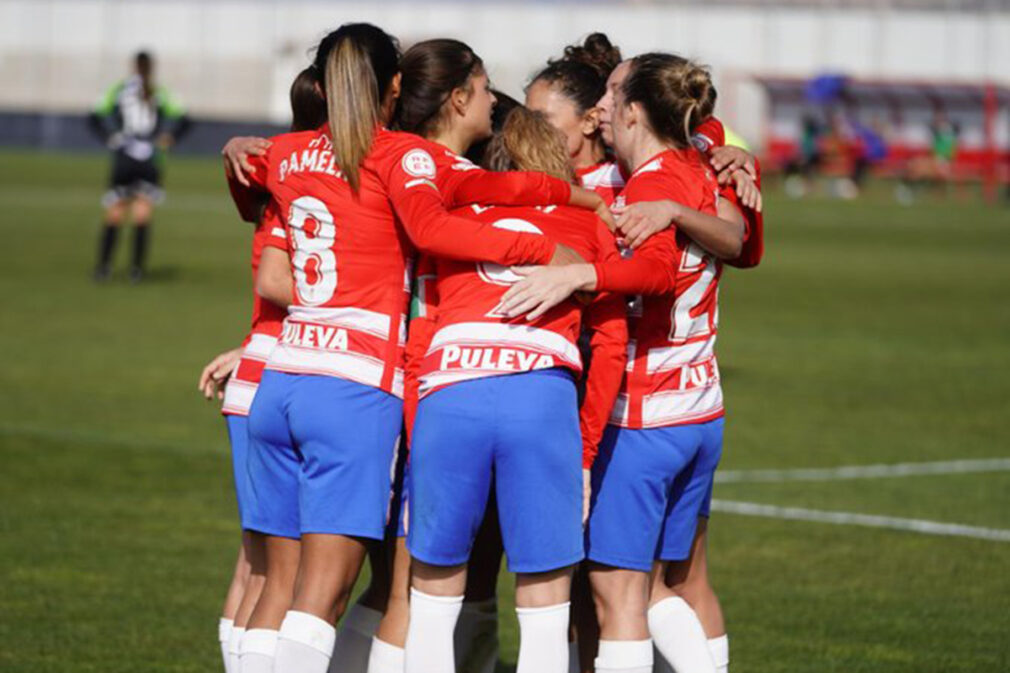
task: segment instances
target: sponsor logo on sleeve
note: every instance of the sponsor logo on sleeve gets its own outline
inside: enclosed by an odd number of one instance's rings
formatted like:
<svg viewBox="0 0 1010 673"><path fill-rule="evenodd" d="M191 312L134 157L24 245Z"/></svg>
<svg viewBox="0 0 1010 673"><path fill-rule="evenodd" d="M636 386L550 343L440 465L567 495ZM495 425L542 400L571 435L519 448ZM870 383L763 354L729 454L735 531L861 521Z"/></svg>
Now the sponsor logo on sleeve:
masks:
<svg viewBox="0 0 1010 673"><path fill-rule="evenodd" d="M413 149L406 153L402 159L402 169L409 175L416 177L433 179L436 175L436 166L434 160L428 152L420 149Z"/></svg>

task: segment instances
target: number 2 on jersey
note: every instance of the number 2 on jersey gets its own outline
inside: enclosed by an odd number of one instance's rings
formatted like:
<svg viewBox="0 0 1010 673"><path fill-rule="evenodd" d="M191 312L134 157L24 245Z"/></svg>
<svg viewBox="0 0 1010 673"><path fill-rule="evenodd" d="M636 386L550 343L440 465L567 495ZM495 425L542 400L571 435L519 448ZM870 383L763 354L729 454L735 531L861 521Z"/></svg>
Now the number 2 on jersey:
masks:
<svg viewBox="0 0 1010 673"><path fill-rule="evenodd" d="M337 287L337 274L336 257L332 247L335 241L336 228L334 218L323 201L311 196L301 196L291 203L288 220L292 242L292 263L296 291L301 304L308 306L322 306L332 299Z"/></svg>
<svg viewBox="0 0 1010 673"><path fill-rule="evenodd" d="M692 241L683 254L679 272L686 274L700 273L697 279L682 293L677 297L671 309L671 323L670 342L682 343L693 337L707 335L712 331L718 319L718 315L710 316L711 308L692 315L709 296L709 290L717 275L718 265L714 257L707 253ZM716 307L716 302L708 301L710 307Z"/></svg>

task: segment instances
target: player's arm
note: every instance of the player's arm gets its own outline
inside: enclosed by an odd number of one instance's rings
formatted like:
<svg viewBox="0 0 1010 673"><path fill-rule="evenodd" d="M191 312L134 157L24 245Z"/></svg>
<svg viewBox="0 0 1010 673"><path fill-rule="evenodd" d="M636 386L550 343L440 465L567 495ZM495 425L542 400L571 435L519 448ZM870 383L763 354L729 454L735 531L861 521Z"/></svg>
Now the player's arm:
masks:
<svg viewBox="0 0 1010 673"><path fill-rule="evenodd" d="M602 293L584 310L583 327L591 332L590 346L592 355L589 369L586 376L586 393L580 412L580 423L583 441L583 469L591 468L598 451L598 446L608 420L626 368L628 334L626 320L626 308L623 296L610 293Z"/></svg>
<svg viewBox="0 0 1010 673"><path fill-rule="evenodd" d="M719 211L717 215L704 213L672 200L636 202L622 209L614 209L617 216L617 227L630 247L636 249L657 233L674 226L709 252L722 259L733 259L740 254L745 232L744 218L737 208Z"/></svg>
<svg viewBox="0 0 1010 673"><path fill-rule="evenodd" d="M404 146L379 166L379 176L385 185L392 205L412 242L422 252L439 257L464 261L488 261L506 265L517 264L546 264L566 255L566 249L542 235L498 229L489 224L477 222L452 215L447 211L436 182L436 170L434 161L426 151L417 147ZM404 167L412 157L418 169L409 173Z"/></svg>
<svg viewBox="0 0 1010 673"><path fill-rule="evenodd" d="M730 193L720 200L720 208L724 202L728 204L735 204L739 209L744 219L745 225L745 236L740 254L734 258L726 260L727 264L739 268L751 268L756 266L761 262L764 250L763 233L763 212L759 209L740 207L734 192L729 189ZM760 163L755 160L755 164L757 176L755 183L758 190L760 190Z"/></svg>
<svg viewBox="0 0 1010 673"><path fill-rule="evenodd" d="M164 87L159 87L158 94L160 112L165 121L165 127L159 137L159 144L164 149L182 139L192 128L192 121L182 104Z"/></svg>
<svg viewBox="0 0 1010 673"><path fill-rule="evenodd" d="M215 398L222 399L224 394L224 386L238 365L243 351L242 346L220 353L214 358L202 369L198 383L198 389L208 401Z"/></svg>
<svg viewBox="0 0 1010 673"><path fill-rule="evenodd" d="M441 182L445 203L449 208L474 203L486 205L527 206L568 205L593 210L611 226L615 224L605 202L597 193L543 173L526 171L492 172L470 164L465 168L451 168Z"/></svg>
<svg viewBox="0 0 1010 673"><path fill-rule="evenodd" d="M264 207L270 199L266 184L270 159L269 145L260 153L244 153L240 164L234 154L229 154L229 148L234 148L236 142L242 143L243 138L234 138L226 144L222 153L224 157L224 169L230 194L242 220L251 223L258 223L263 213ZM236 172L236 162L241 173Z"/></svg>
<svg viewBox="0 0 1010 673"><path fill-rule="evenodd" d="M292 304L294 296L294 282L288 252L269 244L264 247L255 282L255 290L259 296L281 308L286 308Z"/></svg>
<svg viewBox="0 0 1010 673"><path fill-rule="evenodd" d="M102 143L114 150L117 145L116 141L120 130L115 118L115 113L118 96L122 88L122 83L118 83L108 89L95 106L88 117L88 127Z"/></svg>

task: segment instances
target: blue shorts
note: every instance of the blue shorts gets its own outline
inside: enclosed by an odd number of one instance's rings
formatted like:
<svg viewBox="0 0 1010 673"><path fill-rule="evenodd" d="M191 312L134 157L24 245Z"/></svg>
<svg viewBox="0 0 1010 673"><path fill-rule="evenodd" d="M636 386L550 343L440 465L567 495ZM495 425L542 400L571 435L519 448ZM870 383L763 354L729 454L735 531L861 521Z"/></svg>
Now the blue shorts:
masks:
<svg viewBox="0 0 1010 673"><path fill-rule="evenodd" d="M579 427L576 389L571 375L565 370L553 369L509 375L496 376L455 383L422 399L414 429L410 459L408 548L414 557L431 565L450 566L466 563L486 509L493 480L496 492L502 538L510 571L523 573L544 572L574 564L584 557L582 534L581 437Z"/></svg>
<svg viewBox="0 0 1010 673"><path fill-rule="evenodd" d="M249 510L251 498L250 492L251 488L247 467L249 441L248 428L248 417L239 415L225 414L231 450L233 474L240 524L243 529L248 529L247 515Z"/></svg>
<svg viewBox="0 0 1010 673"><path fill-rule="evenodd" d="M382 539L390 505L392 474L402 422L402 400L376 388L332 376L290 374L267 370L264 375L250 411L249 422L250 447L248 465L253 505L249 509L249 528L270 535L295 538L308 532Z"/></svg>
<svg viewBox="0 0 1010 673"><path fill-rule="evenodd" d="M608 426L600 445L599 454L593 467L591 512L586 532L587 557L594 562L621 568L649 571L654 560L682 560L688 558L702 505L709 491L722 450L723 418L704 423L649 429L628 429Z"/></svg>

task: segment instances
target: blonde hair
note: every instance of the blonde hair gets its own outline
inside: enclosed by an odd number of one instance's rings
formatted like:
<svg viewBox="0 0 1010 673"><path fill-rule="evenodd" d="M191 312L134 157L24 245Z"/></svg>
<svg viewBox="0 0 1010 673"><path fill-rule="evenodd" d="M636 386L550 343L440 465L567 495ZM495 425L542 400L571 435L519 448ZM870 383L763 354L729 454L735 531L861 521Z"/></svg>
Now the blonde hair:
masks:
<svg viewBox="0 0 1010 673"><path fill-rule="evenodd" d="M568 156L567 147L563 134L546 120L542 113L532 111L520 106L510 112L502 128L489 142L484 162L488 169L498 171L516 170L541 172L572 183L575 176Z"/></svg>
<svg viewBox="0 0 1010 673"><path fill-rule="evenodd" d="M379 99L376 80L370 61L363 49L352 40L344 39L330 53L326 66L325 85L329 125L335 161L354 192L358 191L360 184L360 165L371 148L374 130L379 121Z"/></svg>
<svg viewBox="0 0 1010 673"><path fill-rule="evenodd" d="M630 71L622 86L626 104L637 102L641 104L656 135L682 149L689 147L691 138L697 126L714 112L717 93L707 68L692 61L675 55L659 53L647 53L632 59Z"/></svg>

